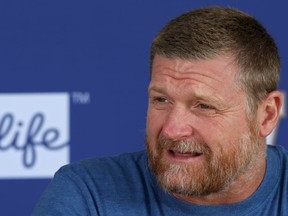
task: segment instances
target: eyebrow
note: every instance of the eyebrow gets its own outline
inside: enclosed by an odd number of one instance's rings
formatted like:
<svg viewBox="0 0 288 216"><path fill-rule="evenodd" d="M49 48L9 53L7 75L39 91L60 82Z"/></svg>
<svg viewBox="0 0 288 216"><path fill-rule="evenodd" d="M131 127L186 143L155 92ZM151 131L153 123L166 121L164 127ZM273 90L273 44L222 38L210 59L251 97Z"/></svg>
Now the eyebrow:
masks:
<svg viewBox="0 0 288 216"><path fill-rule="evenodd" d="M216 105L214 106L220 107L224 100L218 97L214 95L214 99L213 97L205 95L199 92L193 92L193 95L191 97L191 101L193 100L197 100L205 102L212 103L211 105ZM152 91L153 91L164 94L168 94L165 88L153 85L150 85L148 89L148 93ZM216 100L215 98L216 97Z"/></svg>
<svg viewBox="0 0 288 216"><path fill-rule="evenodd" d="M148 90L148 92L155 91L161 93L165 93L165 92L164 88L159 87L154 85L149 85Z"/></svg>

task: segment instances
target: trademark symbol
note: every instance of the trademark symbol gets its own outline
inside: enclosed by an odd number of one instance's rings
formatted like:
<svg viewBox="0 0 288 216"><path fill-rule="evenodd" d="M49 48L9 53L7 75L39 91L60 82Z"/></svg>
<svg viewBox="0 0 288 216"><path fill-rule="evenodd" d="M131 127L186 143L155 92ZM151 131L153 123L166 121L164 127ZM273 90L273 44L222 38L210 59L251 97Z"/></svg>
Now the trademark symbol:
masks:
<svg viewBox="0 0 288 216"><path fill-rule="evenodd" d="M90 102L90 93L88 92L73 92L71 96L72 96L72 100L74 104L89 104Z"/></svg>

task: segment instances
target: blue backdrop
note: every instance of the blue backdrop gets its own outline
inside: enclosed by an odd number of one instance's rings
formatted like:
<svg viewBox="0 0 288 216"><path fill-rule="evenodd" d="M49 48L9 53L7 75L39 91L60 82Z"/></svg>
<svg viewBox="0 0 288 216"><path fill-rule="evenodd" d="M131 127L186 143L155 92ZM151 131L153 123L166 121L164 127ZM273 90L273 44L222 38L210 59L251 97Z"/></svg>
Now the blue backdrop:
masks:
<svg viewBox="0 0 288 216"><path fill-rule="evenodd" d="M245 11L254 16L266 26L278 45L282 59L282 69L280 91L288 92L287 61L288 52L287 41L288 36L287 25L288 15L285 1L259 0L250 1L216 0L191 1L183 0L102 0L0 0L0 74L1 78L0 97L0 215L30 215L33 207L53 175L60 165L89 157L117 154L123 152L144 149L145 121L147 102L147 91L149 68L149 48L153 37L170 19L190 9L209 5L221 5L235 7ZM286 108L284 107L279 127L269 141L288 147L288 122L285 116Z"/></svg>

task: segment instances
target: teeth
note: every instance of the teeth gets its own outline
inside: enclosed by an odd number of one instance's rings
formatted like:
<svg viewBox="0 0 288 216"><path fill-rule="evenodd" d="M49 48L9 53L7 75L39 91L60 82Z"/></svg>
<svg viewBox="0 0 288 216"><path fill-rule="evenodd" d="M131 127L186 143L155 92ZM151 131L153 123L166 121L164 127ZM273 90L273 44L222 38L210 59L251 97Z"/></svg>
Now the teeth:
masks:
<svg viewBox="0 0 288 216"><path fill-rule="evenodd" d="M174 155L185 156L197 156L201 155L201 153L195 152L182 152L170 150L170 152L174 154Z"/></svg>

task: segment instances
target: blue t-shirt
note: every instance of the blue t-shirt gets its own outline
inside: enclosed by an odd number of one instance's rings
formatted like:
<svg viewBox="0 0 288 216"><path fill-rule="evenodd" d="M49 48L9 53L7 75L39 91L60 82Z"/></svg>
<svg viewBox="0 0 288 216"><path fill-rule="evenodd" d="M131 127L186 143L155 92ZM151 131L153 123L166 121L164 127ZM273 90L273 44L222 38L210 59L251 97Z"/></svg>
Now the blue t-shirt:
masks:
<svg viewBox="0 0 288 216"><path fill-rule="evenodd" d="M109 157L86 160L62 167L55 175L53 180L40 200L33 213L34 216L44 216L49 215L53 216L62 215L72 216L79 215L132 216L147 215L151 216L162 215L168 216L201 215L225 216L229 215L238 216L288 216L288 152L281 147L272 146L268 146L267 159L267 167L265 177L256 192L252 194L249 198L239 203L220 205L203 205L193 204L177 199L172 195L163 191L148 167L147 156L145 151L120 155L115 157Z"/></svg>

